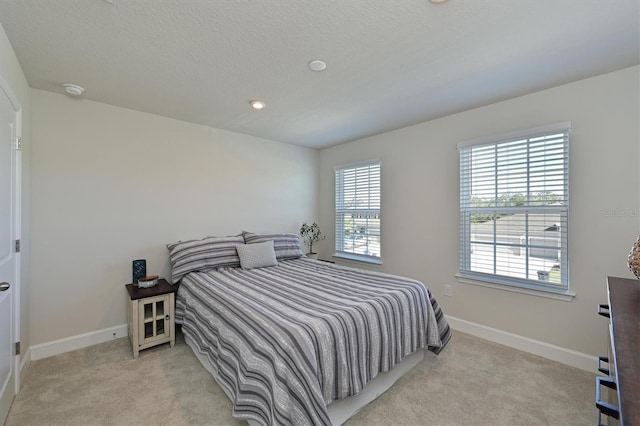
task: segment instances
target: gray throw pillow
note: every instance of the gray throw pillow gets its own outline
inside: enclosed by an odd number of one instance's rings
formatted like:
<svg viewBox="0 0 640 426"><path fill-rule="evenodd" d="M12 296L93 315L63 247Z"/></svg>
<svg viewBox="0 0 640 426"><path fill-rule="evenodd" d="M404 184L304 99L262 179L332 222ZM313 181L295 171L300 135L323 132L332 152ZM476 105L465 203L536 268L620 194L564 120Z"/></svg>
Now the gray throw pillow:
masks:
<svg viewBox="0 0 640 426"><path fill-rule="evenodd" d="M251 269L272 266L276 266L278 262L277 261L274 249L274 242L270 240L260 243L237 245L236 248L242 269Z"/></svg>

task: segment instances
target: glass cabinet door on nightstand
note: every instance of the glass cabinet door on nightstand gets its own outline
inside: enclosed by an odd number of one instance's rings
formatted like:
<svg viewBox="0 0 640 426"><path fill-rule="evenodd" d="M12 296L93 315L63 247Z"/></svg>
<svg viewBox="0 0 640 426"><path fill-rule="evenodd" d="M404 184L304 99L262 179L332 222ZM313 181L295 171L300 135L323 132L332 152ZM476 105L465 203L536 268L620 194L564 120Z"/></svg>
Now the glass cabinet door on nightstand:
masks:
<svg viewBox="0 0 640 426"><path fill-rule="evenodd" d="M170 297L168 294L139 300L139 344L143 345L159 339L165 339L170 337Z"/></svg>

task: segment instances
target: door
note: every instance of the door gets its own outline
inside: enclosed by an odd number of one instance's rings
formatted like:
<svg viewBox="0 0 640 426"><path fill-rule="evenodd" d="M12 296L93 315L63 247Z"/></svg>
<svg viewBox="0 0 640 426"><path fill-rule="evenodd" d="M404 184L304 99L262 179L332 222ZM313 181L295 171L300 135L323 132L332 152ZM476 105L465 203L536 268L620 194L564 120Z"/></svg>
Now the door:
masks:
<svg viewBox="0 0 640 426"><path fill-rule="evenodd" d="M14 146L18 135L18 117L16 110L0 78L0 423L4 423L17 388L17 372L18 358L15 354L15 345L17 334L17 279L19 275L19 257L16 253L14 241L18 238L19 204L20 187L19 172L20 161L18 147Z"/></svg>

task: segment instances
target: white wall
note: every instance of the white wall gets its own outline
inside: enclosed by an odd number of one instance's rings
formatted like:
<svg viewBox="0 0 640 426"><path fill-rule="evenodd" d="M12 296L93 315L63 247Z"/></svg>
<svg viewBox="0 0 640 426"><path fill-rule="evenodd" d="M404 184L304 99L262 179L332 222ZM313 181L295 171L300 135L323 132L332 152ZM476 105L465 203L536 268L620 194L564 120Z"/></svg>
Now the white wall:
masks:
<svg viewBox="0 0 640 426"><path fill-rule="evenodd" d="M23 140L22 161L21 249L20 294L19 292L21 313L20 328L20 336L22 348L30 347L30 339L28 326L29 316L30 270L30 162L31 140L31 119L30 90L23 72L2 26L0 24L0 75L7 84L21 105L22 111L22 136ZM21 356L23 360L27 351L22 351Z"/></svg>
<svg viewBox="0 0 640 426"><path fill-rule="evenodd" d="M316 218L318 159L317 151L166 118L48 92L32 90L33 122L32 181L32 288L30 325L33 345L126 323L125 284L131 282L131 260L147 258L147 273L170 277L166 243L207 236L237 234L243 230L296 232L302 222Z"/></svg>
<svg viewBox="0 0 640 426"><path fill-rule="evenodd" d="M633 277L626 267L626 257L639 232L640 183L638 161L640 150L639 123L639 66L566 85L323 150L320 155L320 225L329 236L321 246L321 257L330 258L334 244L333 205L333 165L376 158L382 158L382 243L383 271L417 278L429 286L447 314L465 320L591 355L606 354L607 321L596 314L596 304L606 302L606 275ZM458 272L459 226L459 162L456 142L532 128L562 121L571 121L569 246L571 290L577 294L573 301L567 302L459 283L454 276ZM445 284L453 285L453 298L443 296Z"/></svg>

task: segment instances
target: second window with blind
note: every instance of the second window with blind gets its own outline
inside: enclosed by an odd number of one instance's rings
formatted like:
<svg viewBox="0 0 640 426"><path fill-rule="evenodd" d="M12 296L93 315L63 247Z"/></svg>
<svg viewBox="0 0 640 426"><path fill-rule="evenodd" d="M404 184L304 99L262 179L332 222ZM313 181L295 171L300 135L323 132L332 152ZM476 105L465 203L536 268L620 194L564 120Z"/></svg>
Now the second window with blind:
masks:
<svg viewBox="0 0 640 426"><path fill-rule="evenodd" d="M460 276L481 281L559 293L569 293L568 233L569 186L569 145L570 123L560 123L518 133L459 144L460 160Z"/></svg>
<svg viewBox="0 0 640 426"><path fill-rule="evenodd" d="M335 167L335 256L344 258L372 263L381 263L381 165L380 160Z"/></svg>

